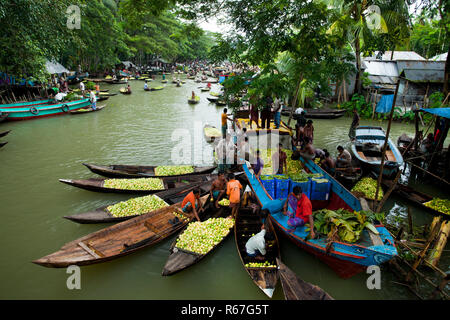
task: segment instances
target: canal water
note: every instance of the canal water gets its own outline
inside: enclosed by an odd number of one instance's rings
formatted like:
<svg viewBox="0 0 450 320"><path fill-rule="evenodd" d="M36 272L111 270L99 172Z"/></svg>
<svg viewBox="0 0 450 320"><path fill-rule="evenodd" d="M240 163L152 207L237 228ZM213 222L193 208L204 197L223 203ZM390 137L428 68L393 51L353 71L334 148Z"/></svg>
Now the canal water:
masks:
<svg viewBox="0 0 450 320"><path fill-rule="evenodd" d="M132 96L119 94L120 85L101 85L102 89L118 94L99 104L108 106L99 112L76 115L69 115L12 123L1 123L0 131L13 130L3 141L10 141L0 152L0 210L1 214L0 235L1 250L0 269L0 299L264 299L268 298L253 283L241 265L232 235L212 254L196 265L170 277L162 277L161 272L167 258L169 247L175 236L153 247L143 249L131 255L108 262L81 268L81 290L69 290L65 284L69 275L65 269L53 269L35 265L31 261L58 250L63 244L110 225L82 225L66 220L62 216L82 212L130 198L134 196L97 193L68 186L58 182L60 178L88 178L97 176L85 168L81 163L162 165L171 164L171 159L176 158L183 143L192 143L190 161L200 164L209 164L213 162L211 146L204 141L201 128L206 122L220 128L220 108L207 101L208 92L200 92L198 87L203 85L188 79L180 89L170 83L164 84L164 90L149 92L143 91L143 81L129 81L133 90ZM366 285L368 274L360 274L348 280L339 279L329 267L281 237L282 260L304 280L320 286L337 299L414 299L404 288L393 283L397 279L382 267L381 290L369 290ZM349 146L347 134L351 119L346 117L333 120L315 120L315 145L335 153L337 144ZM407 207L403 200L392 196L384 210L392 215L405 215ZM412 125L395 123L391 131L394 142L404 131L412 136L415 130ZM414 221L419 224L429 223L432 216L412 206ZM189 105L186 101L194 89L201 98L199 104ZM283 299L282 289L279 284L272 299ZM440 195L439 189L431 186L422 186L426 190ZM379 124L386 128L386 123L362 120L361 124ZM444 256L442 264L447 271L449 259ZM149 86L161 86L159 78ZM218 92L217 84L211 90Z"/></svg>

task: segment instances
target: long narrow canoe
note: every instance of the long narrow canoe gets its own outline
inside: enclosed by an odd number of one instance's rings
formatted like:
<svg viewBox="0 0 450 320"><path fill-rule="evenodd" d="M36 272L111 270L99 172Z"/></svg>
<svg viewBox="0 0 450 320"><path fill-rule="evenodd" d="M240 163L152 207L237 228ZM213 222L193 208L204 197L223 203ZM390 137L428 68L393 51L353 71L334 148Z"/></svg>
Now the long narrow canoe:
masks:
<svg viewBox="0 0 450 320"><path fill-rule="evenodd" d="M156 86L158 87L152 87L151 86L150 91L155 91L162 90L165 88L161 86Z"/></svg>
<svg viewBox="0 0 450 320"><path fill-rule="evenodd" d="M40 100L25 102L18 102L10 104L0 104L0 109L17 108L29 108L34 106L47 104L51 102L53 100L46 99L44 100Z"/></svg>
<svg viewBox="0 0 450 320"><path fill-rule="evenodd" d="M124 221L90 234L66 244L56 252L41 258L33 261L33 263L47 267L63 268L72 265L84 266L104 262L130 254L142 248L151 246L158 243L176 233L195 218L193 213L183 213L181 209L181 202L174 205L156 210L129 220ZM175 214L184 216L187 219L177 219ZM205 196L200 199L204 202L208 196Z"/></svg>
<svg viewBox="0 0 450 320"><path fill-rule="evenodd" d="M181 271L197 263L205 257L214 251L228 236L231 232L231 228L230 228L227 235L217 244L210 250L204 254L197 253L182 249L176 247L177 241L182 234L182 231L180 234L173 242L170 249L170 253L162 272L162 276L169 276ZM217 211L214 215L214 217L219 217L223 216L226 211L229 214L230 211L221 207L220 209L216 209L210 204L206 210L212 210Z"/></svg>
<svg viewBox="0 0 450 320"><path fill-rule="evenodd" d="M207 181L212 179L211 175L207 174L202 175L184 176L161 178L150 178L153 179L160 179L163 181L164 189L158 190L134 190L114 188L110 188L104 187L105 180L109 179L96 178L75 180L71 179L59 179L60 182L73 186L91 191L111 193L143 194L151 194L162 191L170 189L188 185L192 183L198 182Z"/></svg>
<svg viewBox="0 0 450 320"><path fill-rule="evenodd" d="M111 205L104 206L103 206L93 211L81 213L63 217L72 221L83 224L103 223L118 222L128 220L139 215L137 215L122 217L116 217L110 213L107 208ZM201 192L201 196L207 194L210 190L212 184L212 180L204 182L194 183L190 185L171 189L164 191L158 192L154 194L163 200L170 205L175 204L183 200L185 196L195 188L200 188ZM118 203L113 203L113 205Z"/></svg>
<svg viewBox="0 0 450 320"><path fill-rule="evenodd" d="M393 190L394 193L409 201L413 203L419 207L433 214L442 216L446 220L450 219L450 215L441 212L429 207L424 204L434 199L432 196L416 190L406 185L399 183L397 183ZM390 180L384 179L383 178L382 183L386 188L390 188L394 182Z"/></svg>
<svg viewBox="0 0 450 320"><path fill-rule="evenodd" d="M277 257L277 264L279 268L280 282L281 282L284 294L286 300L334 300L329 294L319 287L310 283L306 282L302 280L279 259Z"/></svg>
<svg viewBox="0 0 450 320"><path fill-rule="evenodd" d="M249 238L254 234L256 234L261 231L261 223L259 215L255 214L252 209L241 208L237 215L235 225L235 239L236 245L242 264L253 281L267 296L271 298L275 289L278 279L278 267L247 267L246 264L254 262L262 262L247 256L245 245ZM280 258L280 253L278 240L274 229L269 219L266 219L266 230L274 235L274 239L271 247L266 250L266 260L272 265L276 266L276 258Z"/></svg>
<svg viewBox="0 0 450 320"><path fill-rule="evenodd" d="M0 142L0 148L1 148L7 144L9 142Z"/></svg>
<svg viewBox="0 0 450 320"><path fill-rule="evenodd" d="M84 108L76 110L70 112L70 114L74 115L79 114L85 114L87 113L100 111L106 107L106 105L104 106L97 106L97 108L95 110L90 107L86 108Z"/></svg>
<svg viewBox="0 0 450 320"><path fill-rule="evenodd" d="M90 105L89 99L82 99L78 100L53 104L41 104L30 107L25 107L5 109L0 108L0 113L6 112L10 115L5 119L8 121L22 120L26 120L44 117L66 114L73 110L84 108Z"/></svg>
<svg viewBox="0 0 450 320"><path fill-rule="evenodd" d="M217 102L219 98L217 97L207 97L207 100L213 103Z"/></svg>
<svg viewBox="0 0 450 320"><path fill-rule="evenodd" d="M11 130L7 130L9 131L5 131L0 133L0 137L3 137L9 134L10 131L11 133Z"/></svg>
<svg viewBox="0 0 450 320"><path fill-rule="evenodd" d="M83 163L88 169L94 173L107 177L118 178L131 178L154 177L169 177L167 176L156 176L155 171L156 166L149 166L127 165L105 165L107 166ZM208 166L202 167L194 166L194 172L189 174L183 174L183 176L206 174L213 172L216 166Z"/></svg>

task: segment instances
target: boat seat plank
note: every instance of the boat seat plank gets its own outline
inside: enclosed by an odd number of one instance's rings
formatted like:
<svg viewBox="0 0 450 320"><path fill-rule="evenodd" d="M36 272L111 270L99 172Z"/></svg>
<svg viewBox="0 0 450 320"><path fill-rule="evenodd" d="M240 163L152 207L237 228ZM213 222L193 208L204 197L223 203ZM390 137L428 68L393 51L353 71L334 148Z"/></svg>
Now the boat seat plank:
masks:
<svg viewBox="0 0 450 320"><path fill-rule="evenodd" d="M98 251L92 248L92 249L88 247L89 246L82 242L79 242L78 245L79 246L95 258L98 259L105 255L101 255L97 254Z"/></svg>
<svg viewBox="0 0 450 320"><path fill-rule="evenodd" d="M363 159L366 159L366 157L362 151L359 151L357 152L359 156Z"/></svg>

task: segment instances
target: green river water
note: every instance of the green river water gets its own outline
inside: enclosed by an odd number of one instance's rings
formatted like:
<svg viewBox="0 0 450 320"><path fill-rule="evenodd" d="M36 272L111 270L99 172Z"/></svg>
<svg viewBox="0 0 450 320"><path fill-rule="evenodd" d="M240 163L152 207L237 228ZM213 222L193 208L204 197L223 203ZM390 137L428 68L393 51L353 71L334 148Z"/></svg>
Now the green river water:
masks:
<svg viewBox="0 0 450 320"><path fill-rule="evenodd" d="M62 218L66 215L88 211L104 205L127 199L134 196L90 192L59 183L58 178L83 178L98 177L83 166L83 162L102 164L170 164L172 149L183 139L190 139L194 146L195 162L200 163L212 163L212 148L203 140L202 127L207 122L220 128L220 109L207 101L208 92L200 92L196 83L189 79L180 89L168 82L163 90L151 92L142 91L143 81L130 81L133 95L117 95L97 104L108 106L100 112L77 115L60 116L35 120L0 124L0 131L13 130L3 141L10 142L0 150L1 255L0 266L0 299L267 299L263 292L255 286L241 264L232 235L212 254L198 264L170 277L162 277L161 272L168 255L168 249L175 236L151 247L113 261L81 268L81 290L70 290L66 287L67 269L55 269L34 265L31 261L56 251L64 244L110 225L81 225ZM392 283L396 278L383 267L381 290L369 290L365 284L369 275L363 273L346 280L340 279L331 269L311 255L302 251L284 238L280 236L282 260L303 279L320 286L336 299L414 299L412 295L402 287ZM344 117L336 120L315 120L315 146L329 149L334 155L338 144L349 146L347 134L351 119ZM384 208L392 215L405 215L407 209L405 201L392 196ZM413 125L394 123L390 137L395 141L402 132L414 135ZM429 223L432 216L412 206L415 224ZM201 96L201 102L196 105L188 105L187 100L193 89ZM110 89L111 93L119 92L120 85L102 85L102 89ZM421 186L432 194L442 195L438 188L431 186ZM280 283L275 291L273 299L284 299ZM447 271L450 259L444 257L440 266ZM361 124L379 124L363 120ZM161 85L159 79L150 86ZM218 91L217 85L212 85L213 91Z"/></svg>

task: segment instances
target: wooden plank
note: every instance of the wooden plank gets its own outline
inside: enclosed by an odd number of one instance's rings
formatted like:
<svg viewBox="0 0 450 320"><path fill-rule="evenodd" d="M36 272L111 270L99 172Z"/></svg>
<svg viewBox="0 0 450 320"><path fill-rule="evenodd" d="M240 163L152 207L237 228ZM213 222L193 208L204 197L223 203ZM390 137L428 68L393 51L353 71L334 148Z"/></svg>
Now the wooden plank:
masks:
<svg viewBox="0 0 450 320"><path fill-rule="evenodd" d="M101 256L96 253L88 247L85 243L81 242L79 242L78 245L79 246L95 258L98 259L102 258L101 257Z"/></svg>

